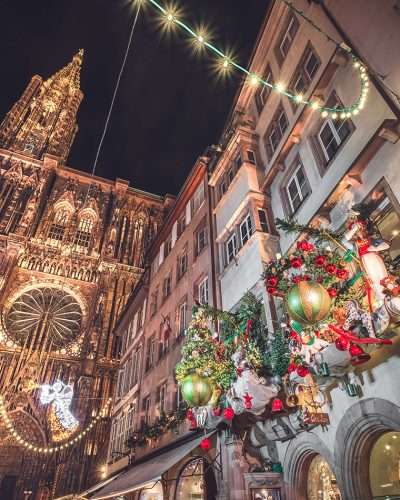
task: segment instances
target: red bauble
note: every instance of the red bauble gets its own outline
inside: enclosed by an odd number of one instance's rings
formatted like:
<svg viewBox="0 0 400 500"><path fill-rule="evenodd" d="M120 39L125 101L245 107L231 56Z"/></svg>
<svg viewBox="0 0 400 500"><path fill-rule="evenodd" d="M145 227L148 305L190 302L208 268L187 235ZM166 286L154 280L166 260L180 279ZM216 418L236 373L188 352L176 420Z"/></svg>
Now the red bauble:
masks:
<svg viewBox="0 0 400 500"><path fill-rule="evenodd" d="M278 291L276 287L267 287L267 292L271 295L273 295L277 293L277 291Z"/></svg>
<svg viewBox="0 0 400 500"><path fill-rule="evenodd" d="M335 344L336 348L341 351L346 351L349 347L349 342L346 338L342 337L338 337L340 338L336 339Z"/></svg>
<svg viewBox="0 0 400 500"><path fill-rule="evenodd" d="M310 374L310 372L308 368L302 365L301 365L297 367L297 373L299 376L304 378L305 377Z"/></svg>
<svg viewBox="0 0 400 500"><path fill-rule="evenodd" d="M222 409L220 407L217 407L212 409L213 416L219 417L220 415L221 417Z"/></svg>
<svg viewBox="0 0 400 500"><path fill-rule="evenodd" d="M235 415L235 414L234 410L230 407L226 408L225 407L223 414L224 418L229 421L233 419Z"/></svg>
<svg viewBox="0 0 400 500"><path fill-rule="evenodd" d="M287 372L290 374L291 373L295 371L296 371L297 367L298 366L294 363L290 363L288 366Z"/></svg>
<svg viewBox="0 0 400 500"><path fill-rule="evenodd" d="M355 365L359 365L364 363L370 360L370 355L363 350L359 345L355 344L351 344L349 350L349 352L351 356L351 364L355 366Z"/></svg>
<svg viewBox="0 0 400 500"><path fill-rule="evenodd" d="M267 278L266 282L267 286L272 287L276 287L278 283L279 280L278 279L276 276L272 276L268 278Z"/></svg>
<svg viewBox="0 0 400 500"><path fill-rule="evenodd" d="M284 408L283 403L280 398L274 398L273 402L272 400L272 405L271 409L272 413L278 413L282 412Z"/></svg>
<svg viewBox="0 0 400 500"><path fill-rule="evenodd" d="M337 270L336 266L333 264L329 264L325 266L325 270L326 270L328 274L332 275L336 274L336 270Z"/></svg>
<svg viewBox="0 0 400 500"><path fill-rule="evenodd" d="M336 275L339 279L343 280L347 279L349 274L347 270L345 269L339 269L336 271Z"/></svg>
<svg viewBox="0 0 400 500"><path fill-rule="evenodd" d="M211 443L210 439L206 438L204 438L200 443L200 445L199 445L202 450L206 452L210 450L211 448Z"/></svg>
<svg viewBox="0 0 400 500"><path fill-rule="evenodd" d="M330 288L327 290L330 297L333 298L337 296L337 290L334 288Z"/></svg>
<svg viewBox="0 0 400 500"><path fill-rule="evenodd" d="M321 267L325 265L326 261L326 257L322 255L317 255L314 260L314 264L319 267Z"/></svg>
<svg viewBox="0 0 400 500"><path fill-rule="evenodd" d="M189 421L193 421L195 419L194 415L193 410L189 408L186 413L186 417Z"/></svg>
<svg viewBox="0 0 400 500"><path fill-rule="evenodd" d="M302 281L309 281L311 280L310 276L306 275L303 275L302 277Z"/></svg>
<svg viewBox="0 0 400 500"><path fill-rule="evenodd" d="M290 261L291 267L296 268L300 268L303 264L303 262L301 258L299 257L295 257L297 258L294 258Z"/></svg>
<svg viewBox="0 0 400 500"><path fill-rule="evenodd" d="M293 283L297 284L303 279L299 276L294 276L292 279Z"/></svg>

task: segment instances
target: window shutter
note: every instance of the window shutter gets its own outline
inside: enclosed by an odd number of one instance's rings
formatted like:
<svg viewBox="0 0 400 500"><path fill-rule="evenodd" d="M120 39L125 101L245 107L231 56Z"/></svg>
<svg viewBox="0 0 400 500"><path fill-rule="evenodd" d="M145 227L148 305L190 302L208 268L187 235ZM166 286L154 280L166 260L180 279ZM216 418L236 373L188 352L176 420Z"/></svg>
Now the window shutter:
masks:
<svg viewBox="0 0 400 500"><path fill-rule="evenodd" d="M174 222L172 229L172 235L171 244L172 248L173 248L176 242L177 238L177 221Z"/></svg>
<svg viewBox="0 0 400 500"><path fill-rule="evenodd" d="M190 224L191 220L191 202L189 201L186 206L186 211L185 224L186 226Z"/></svg>
<svg viewBox="0 0 400 500"><path fill-rule="evenodd" d="M159 264L160 266L163 262L164 258L164 248L165 244L163 242L160 246L159 259Z"/></svg>

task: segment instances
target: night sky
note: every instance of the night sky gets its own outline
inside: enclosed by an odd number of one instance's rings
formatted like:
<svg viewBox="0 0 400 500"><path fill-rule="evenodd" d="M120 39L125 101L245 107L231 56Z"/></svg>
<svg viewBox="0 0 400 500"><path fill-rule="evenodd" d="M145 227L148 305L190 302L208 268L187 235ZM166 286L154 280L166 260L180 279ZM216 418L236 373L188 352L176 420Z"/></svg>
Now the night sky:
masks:
<svg viewBox="0 0 400 500"><path fill-rule="evenodd" d="M239 74L225 82L218 81L212 70L210 56L192 56L188 40L181 33L168 38L162 36L156 25L156 12L151 8L140 16L124 75L96 173L107 178L121 177L129 180L132 186L159 194L170 193L177 194L196 158L203 153L207 146L217 142L241 79ZM33 74L38 74L46 78L70 61L79 48L85 49L81 86L85 96L78 115L79 130L67 165L90 172L134 16L132 6L123 0L0 0L1 25L0 36L1 59L0 100L0 120L20 95ZM223 48L234 48L238 62L247 63L268 5L268 0L185 0L185 20L191 24L204 23L213 29L215 44Z"/></svg>

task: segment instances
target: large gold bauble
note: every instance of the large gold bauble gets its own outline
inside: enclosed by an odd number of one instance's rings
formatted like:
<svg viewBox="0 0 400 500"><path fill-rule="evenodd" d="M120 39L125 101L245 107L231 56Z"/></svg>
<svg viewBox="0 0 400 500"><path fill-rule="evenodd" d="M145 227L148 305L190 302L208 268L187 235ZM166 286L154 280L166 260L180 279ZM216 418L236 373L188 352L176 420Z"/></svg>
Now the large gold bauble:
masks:
<svg viewBox="0 0 400 500"><path fill-rule="evenodd" d="M213 385L208 377L204 377L196 374L192 374L185 377L181 383L181 391L183 398L190 407L198 407L207 405L209 402L213 394Z"/></svg>
<svg viewBox="0 0 400 500"><path fill-rule="evenodd" d="M331 303L331 299L326 289L321 284L311 281L301 281L290 289L286 297L287 310L292 319L304 325L313 325L325 319L329 313Z"/></svg>

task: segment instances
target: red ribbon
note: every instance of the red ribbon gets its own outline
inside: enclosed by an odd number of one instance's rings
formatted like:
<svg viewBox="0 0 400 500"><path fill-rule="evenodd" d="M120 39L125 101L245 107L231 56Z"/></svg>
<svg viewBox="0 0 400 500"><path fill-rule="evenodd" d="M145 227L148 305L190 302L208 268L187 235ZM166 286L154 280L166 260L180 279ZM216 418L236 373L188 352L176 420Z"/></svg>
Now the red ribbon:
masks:
<svg viewBox="0 0 400 500"><path fill-rule="evenodd" d="M353 335L349 332L344 330L341 328L331 324L327 326L335 333L340 336L345 338L354 343L361 344L382 344L391 345L392 341L390 339L370 338L372 337L364 338L360 338Z"/></svg>

